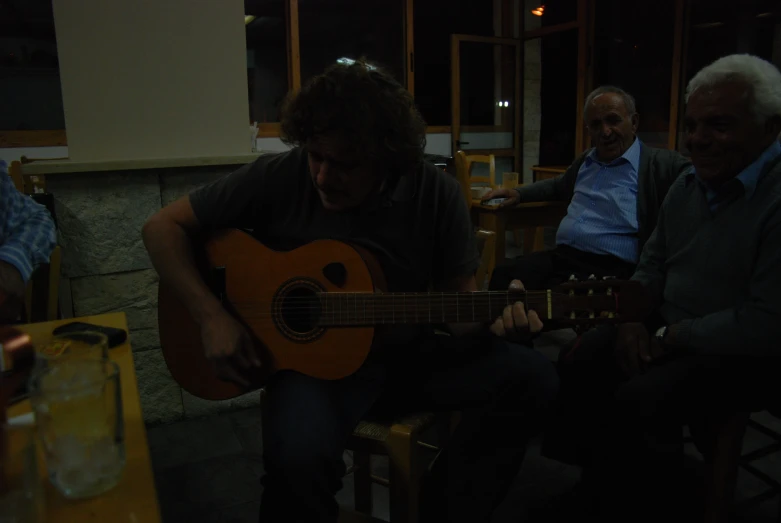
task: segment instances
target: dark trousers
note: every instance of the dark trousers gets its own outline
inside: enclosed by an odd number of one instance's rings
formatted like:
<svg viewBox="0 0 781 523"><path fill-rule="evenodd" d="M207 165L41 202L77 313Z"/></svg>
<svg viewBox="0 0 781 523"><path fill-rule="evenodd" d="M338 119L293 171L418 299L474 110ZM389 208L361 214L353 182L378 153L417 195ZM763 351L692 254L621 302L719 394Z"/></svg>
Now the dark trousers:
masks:
<svg viewBox="0 0 781 523"><path fill-rule="evenodd" d="M589 253L565 245L561 245L551 250L527 254L516 259L507 261L497 266L492 274L489 286L489 290L506 290L513 279L521 280L527 290L543 290L567 281L572 274L579 280L586 280L592 274L601 279L608 276L620 279L628 279L634 273L635 265L614 256Z"/></svg>
<svg viewBox="0 0 781 523"><path fill-rule="evenodd" d="M343 452L348 437L359 420L377 405L384 411L461 411L462 418L447 447L437 459L421 493L421 521L475 522L488 521L493 508L500 502L520 468L527 440L539 431L556 394L558 381L554 366L543 356L527 347L508 343L497 338L481 338L481 345L438 335L408 359L394 363L367 362L356 374L338 381L322 381L289 371L278 373L268 388L264 457L266 473L260 515L261 522L336 522L339 509L334 496L341 487L344 473Z"/></svg>
<svg viewBox="0 0 781 523"><path fill-rule="evenodd" d="M713 424L733 413L759 409L774 396L772 388L780 367L777 359L734 356L698 355L684 352L653 363L640 375L627 379L620 372L613 357L614 335L613 328L600 328L586 332L571 355L560 358L559 371L561 382L559 396L543 442L543 455L583 467L603 517L626 515L630 511L653 520L666 512L670 516L674 504L683 498L692 497L697 485L685 484L681 474L682 456L682 426L686 424Z"/></svg>

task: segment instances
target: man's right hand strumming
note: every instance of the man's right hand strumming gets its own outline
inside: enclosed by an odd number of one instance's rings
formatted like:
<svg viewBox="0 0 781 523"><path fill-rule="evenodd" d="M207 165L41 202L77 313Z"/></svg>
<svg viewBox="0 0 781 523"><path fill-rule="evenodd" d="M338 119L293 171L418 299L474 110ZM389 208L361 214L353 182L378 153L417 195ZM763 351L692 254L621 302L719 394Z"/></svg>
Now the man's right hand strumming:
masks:
<svg viewBox="0 0 781 523"><path fill-rule="evenodd" d="M502 208L514 206L520 203L520 195L518 191L514 189L499 188L491 191L482 197L481 201L487 201L496 198L507 198L499 204L499 208Z"/></svg>
<svg viewBox="0 0 781 523"><path fill-rule="evenodd" d="M255 373L261 366L261 361L253 342L248 332L241 324L225 311L221 310L208 318L201 323L201 337L206 357L215 363L218 374L221 378L235 383L243 387L248 387L250 383L246 377L249 372Z"/></svg>
<svg viewBox="0 0 781 523"><path fill-rule="evenodd" d="M256 374L261 362L251 337L245 328L225 310L203 281L194 263L192 239L205 229L195 215L187 196L169 205L151 217L144 226L142 236L154 267L160 276L179 296L179 300L186 305L193 319L200 327L202 344L206 357L216 364L219 377L245 387L250 386L248 376Z"/></svg>

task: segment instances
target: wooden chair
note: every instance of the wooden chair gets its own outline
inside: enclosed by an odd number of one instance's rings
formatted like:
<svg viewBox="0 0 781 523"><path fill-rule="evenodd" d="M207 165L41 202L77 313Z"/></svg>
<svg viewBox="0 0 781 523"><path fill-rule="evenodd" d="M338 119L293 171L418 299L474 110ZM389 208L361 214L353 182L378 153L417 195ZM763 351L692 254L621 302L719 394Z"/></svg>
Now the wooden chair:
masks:
<svg viewBox="0 0 781 523"><path fill-rule="evenodd" d="M12 179L15 186L18 191L24 192L25 186L24 180L23 176L21 172L21 165L22 165L20 161L12 161L9 167L8 174Z"/></svg>
<svg viewBox="0 0 781 523"><path fill-rule="evenodd" d="M37 267L27 285L25 299L25 322L33 322L52 321L58 319L59 313L59 295L61 260L61 248L57 245L52 252L49 262Z"/></svg>
<svg viewBox="0 0 781 523"><path fill-rule="evenodd" d="M456 176L468 205L471 209L472 201L472 193L471 188L473 184L482 184L493 189L497 187L496 181L495 164L495 159L494 155L468 155L463 151L457 151L455 159ZM488 164L489 176L472 176L472 170L473 166L479 163L483 163Z"/></svg>
<svg viewBox="0 0 781 523"><path fill-rule="evenodd" d="M372 482L387 486L390 491L390 523L414 523L418 521L418 503L422 477L425 470L425 457L422 450L427 449L435 451L440 449L419 440L421 435L435 427L446 428L440 431L443 442L458 422L459 413L437 414L424 412L414 414L390 421L362 420L355 429L347 448L353 451L354 494L356 511L370 516L372 511ZM494 266L495 232L479 229L475 232L482 261L476 273L477 288L482 290ZM381 478L371 473L371 455L383 455L389 458L390 478Z"/></svg>
<svg viewBox="0 0 781 523"><path fill-rule="evenodd" d="M481 256L481 262L475 275L475 278L478 290L483 290L495 267L496 262L495 257L495 248L496 236L495 232L482 229L477 229L475 232L478 248Z"/></svg>
<svg viewBox="0 0 781 523"><path fill-rule="evenodd" d="M469 156L463 151L457 151L455 159L456 176L467 204L470 209L473 201L471 189L472 183L485 183L492 187L496 187L495 180L495 164L493 155L487 156ZM523 244L525 253L532 252L530 247L542 243L542 238L544 233L544 229L540 227L524 228L524 236L521 240L521 232L517 229L512 231L516 245L519 247ZM490 177L477 177L471 176L471 168L474 162L487 161L490 165L489 169Z"/></svg>
<svg viewBox="0 0 781 523"><path fill-rule="evenodd" d="M706 426L701 436L706 439L703 451L706 468L704 495L704 520L710 523L727 523L733 510L743 508L779 495L779 507L776 517L777 521L781 521L781 484L753 465L754 462L768 455L781 451L781 434L752 419L749 412L740 412L731 415L717 425ZM766 490L740 502L737 508L733 505L738 473L741 467L768 486ZM746 431L749 427L771 438L774 442L742 455L742 443ZM768 412L775 417L781 418L781 411L770 409Z"/></svg>
<svg viewBox="0 0 781 523"><path fill-rule="evenodd" d="M470 179L470 184L485 184L489 187L493 188L497 188L496 178L495 159L495 155L466 155L462 150L458 153L465 154L466 164L466 172ZM488 176L477 176L472 174L472 170L475 164L481 164L482 163L487 165L489 173Z"/></svg>
<svg viewBox="0 0 781 523"><path fill-rule="evenodd" d="M437 414L421 412L390 420L362 420L354 430L348 444L348 449L353 451L353 463L355 510L370 519L372 508L372 483L378 483L390 489L390 523L416 523L418 519L418 501L425 464L423 449L438 451L436 447L421 441L421 435L435 427L444 428L442 435L447 436L459 421L458 413ZM494 266L494 252L495 232L477 229L476 234L481 257L481 263L476 275L478 289L482 289ZM389 457L390 478L381 478L371 473L371 455L380 455ZM261 426L265 416L264 402L265 394L261 390Z"/></svg>

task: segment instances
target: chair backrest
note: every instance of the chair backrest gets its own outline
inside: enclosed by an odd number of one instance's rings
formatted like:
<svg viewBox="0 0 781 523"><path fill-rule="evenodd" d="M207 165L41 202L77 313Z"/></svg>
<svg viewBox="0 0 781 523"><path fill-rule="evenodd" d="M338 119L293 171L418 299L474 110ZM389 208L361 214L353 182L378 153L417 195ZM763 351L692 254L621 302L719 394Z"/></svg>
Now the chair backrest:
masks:
<svg viewBox="0 0 781 523"><path fill-rule="evenodd" d="M12 178L14 185L19 192L24 192L24 180L21 171L21 161L12 161L9 166L8 175Z"/></svg>
<svg viewBox="0 0 781 523"><path fill-rule="evenodd" d="M34 272L27 285L25 299L25 322L33 322L52 321L58 319L59 311L59 295L61 260L61 247L56 245L50 257L49 263L38 266Z"/></svg>
<svg viewBox="0 0 781 523"><path fill-rule="evenodd" d="M495 266L495 248L496 236L495 232L482 229L477 229L475 232L478 249L481 257L480 264L476 272L475 277L478 290L483 290L487 279L489 278Z"/></svg>
<svg viewBox="0 0 781 523"><path fill-rule="evenodd" d="M456 176L468 205L471 209L472 199L472 193L471 188L473 184L484 184L492 188L496 188L495 159L494 155L468 155L463 151L460 150L456 152L455 159ZM478 163L487 163L489 174L488 176L472 176L473 166Z"/></svg>
<svg viewBox="0 0 781 523"><path fill-rule="evenodd" d="M459 183L463 195L467 203L467 206L471 209L472 200L471 187L467 162L466 155L463 151L457 151L455 157L455 162L456 177Z"/></svg>
<svg viewBox="0 0 781 523"><path fill-rule="evenodd" d="M492 188L496 187L495 159L494 155L466 155L467 169L471 184L479 183L480 184L486 184ZM474 166L479 163L487 164L488 172L489 170L488 176L476 176L472 174Z"/></svg>

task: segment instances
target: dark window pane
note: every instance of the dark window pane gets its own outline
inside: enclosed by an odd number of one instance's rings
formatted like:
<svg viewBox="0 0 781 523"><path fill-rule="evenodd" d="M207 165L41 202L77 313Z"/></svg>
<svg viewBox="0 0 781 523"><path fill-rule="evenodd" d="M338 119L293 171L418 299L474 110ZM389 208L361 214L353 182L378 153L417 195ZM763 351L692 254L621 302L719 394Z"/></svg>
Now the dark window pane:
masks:
<svg viewBox="0 0 781 523"><path fill-rule="evenodd" d="M525 41L524 46L524 63L523 110L524 117L523 148L523 173L530 173L530 167L534 165L568 165L574 159L576 125L581 125L576 120L577 116L575 103L577 99L577 29Z"/></svg>
<svg viewBox="0 0 781 523"><path fill-rule="evenodd" d="M450 38L452 34L466 34L484 36L494 36L494 15L491 2L477 2L473 0L415 0L414 6L415 86L415 97L417 105L428 125L450 125L451 120L450 73L451 52L450 47Z"/></svg>
<svg viewBox="0 0 781 523"><path fill-rule="evenodd" d="M0 100L3 108L0 112L0 130L57 130L65 127L52 8L50 0L18 0L0 3Z"/></svg>
<svg viewBox="0 0 781 523"><path fill-rule="evenodd" d="M289 88L287 57L287 29L284 0L245 0L245 15L255 17L245 25L246 39L248 87L249 96L250 122L278 122L280 105Z"/></svg>
<svg viewBox="0 0 781 523"><path fill-rule="evenodd" d="M674 40L675 0L647 0L632 2L621 0L599 0L596 4L595 29L595 53L594 82L595 86L610 84L619 86L635 97L640 118L638 136L649 145L666 148L669 134L670 93L672 77L672 57Z"/></svg>
<svg viewBox="0 0 781 523"><path fill-rule="evenodd" d="M299 32L301 73L302 83L321 72L341 58L355 59L364 58L385 68L401 83L405 82L404 4L404 0L299 0Z"/></svg>
<svg viewBox="0 0 781 523"><path fill-rule="evenodd" d="M720 57L735 53L749 53L773 61L773 42L776 28L781 22L781 3L775 1L747 2L738 10L733 2L727 2L723 0L693 0L688 38L685 78L687 82L702 68Z"/></svg>
<svg viewBox="0 0 781 523"><path fill-rule="evenodd" d="M683 74L681 113L685 112L683 101L686 85L699 70L721 57L736 53L749 53L778 64L781 60L781 51L774 42L781 41L781 3L776 0L755 0L742 2L738 10L734 2L723 0L692 0L690 23L688 27L685 67ZM685 146L685 135L682 117L679 118L678 149L685 154L689 154Z"/></svg>

